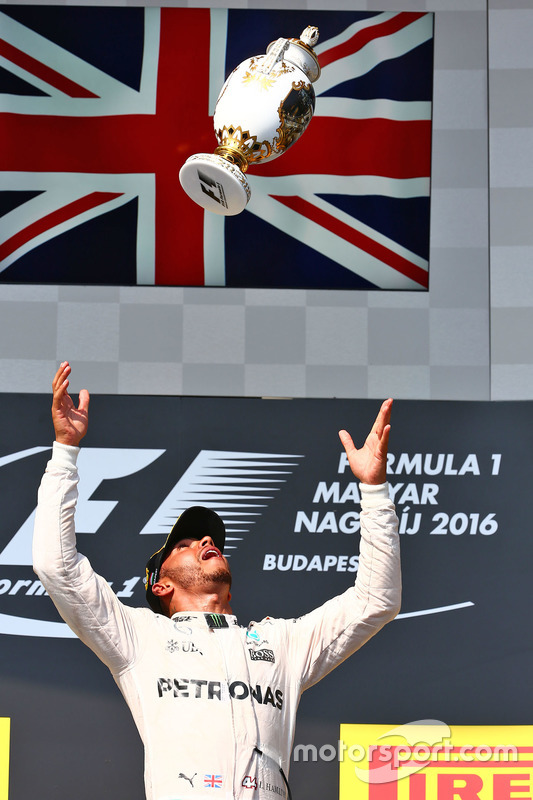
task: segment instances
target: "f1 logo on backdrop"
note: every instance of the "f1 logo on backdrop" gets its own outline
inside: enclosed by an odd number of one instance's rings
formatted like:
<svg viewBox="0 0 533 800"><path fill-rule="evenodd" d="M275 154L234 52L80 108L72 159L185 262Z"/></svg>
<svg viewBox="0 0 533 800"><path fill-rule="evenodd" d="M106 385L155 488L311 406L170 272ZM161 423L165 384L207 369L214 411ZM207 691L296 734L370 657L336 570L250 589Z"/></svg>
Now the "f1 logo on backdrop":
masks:
<svg viewBox="0 0 533 800"><path fill-rule="evenodd" d="M188 507L194 505L204 505L216 510L224 520L227 532L226 547L228 557L278 493L303 456L252 452L201 450L139 533L159 535L158 542L162 541L179 515ZM80 478L76 522L76 533L96 534L119 502L115 500L93 500L92 496L103 482L126 477L141 471L158 459L166 450L161 449L98 448L81 448L78 460ZM36 636L74 637L65 624L4 614L0 614L0 633ZM32 565L32 541L35 513L35 508L0 553L0 565L27 567ZM44 591L37 580L11 581L0 576L0 594L15 594L25 589L27 594L41 595ZM0 468L10 463L50 449L46 447L34 447L0 458ZM127 581L117 596L131 597L133 586L140 580L140 576Z"/></svg>

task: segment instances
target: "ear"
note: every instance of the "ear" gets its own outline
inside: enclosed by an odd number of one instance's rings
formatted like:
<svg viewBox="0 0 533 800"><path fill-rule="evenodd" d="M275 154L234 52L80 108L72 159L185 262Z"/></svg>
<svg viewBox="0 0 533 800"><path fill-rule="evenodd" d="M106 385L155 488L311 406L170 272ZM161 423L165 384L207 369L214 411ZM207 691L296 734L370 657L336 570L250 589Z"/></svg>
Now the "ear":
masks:
<svg viewBox="0 0 533 800"><path fill-rule="evenodd" d="M162 581L157 581L152 587L152 593L158 597L163 598L174 590L170 583Z"/></svg>

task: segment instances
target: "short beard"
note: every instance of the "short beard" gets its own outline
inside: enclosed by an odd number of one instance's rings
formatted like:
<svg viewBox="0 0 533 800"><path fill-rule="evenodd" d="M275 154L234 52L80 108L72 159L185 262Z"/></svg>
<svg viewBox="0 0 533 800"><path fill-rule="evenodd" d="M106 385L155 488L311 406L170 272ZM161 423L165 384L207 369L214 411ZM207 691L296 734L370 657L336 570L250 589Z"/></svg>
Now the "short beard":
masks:
<svg viewBox="0 0 533 800"><path fill-rule="evenodd" d="M208 575L198 566L190 565L179 568L162 568L160 578L167 577L182 589L187 590L202 588L208 588L214 585L227 585L229 590L231 588L232 578L230 570L225 566L220 566Z"/></svg>

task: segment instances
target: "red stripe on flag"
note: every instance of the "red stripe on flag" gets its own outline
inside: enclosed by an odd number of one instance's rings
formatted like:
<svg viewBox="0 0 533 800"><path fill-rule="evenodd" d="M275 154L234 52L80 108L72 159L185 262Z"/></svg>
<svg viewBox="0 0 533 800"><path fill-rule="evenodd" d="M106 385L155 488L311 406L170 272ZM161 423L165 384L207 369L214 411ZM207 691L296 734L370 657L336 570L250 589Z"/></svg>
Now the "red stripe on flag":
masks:
<svg viewBox="0 0 533 800"><path fill-rule="evenodd" d="M418 177L429 177L431 165L431 121L398 121L379 118L358 120L318 117L311 120L309 127L298 141L282 157L257 167L258 173L270 177L295 174L374 175L400 179Z"/></svg>
<svg viewBox="0 0 533 800"><path fill-rule="evenodd" d="M1 115L0 136L0 169L6 169L10 171L106 173L110 174L153 173L167 164L169 168L178 163L175 153L179 134L174 127L171 132L165 131L156 115L123 115L95 117L40 115L27 115L7 113ZM169 164L169 155L174 158Z"/></svg>
<svg viewBox="0 0 533 800"><path fill-rule="evenodd" d="M0 262L33 238L70 219L88 210L121 196L121 193L101 192L93 192L39 219L14 235L0 245Z"/></svg>
<svg viewBox="0 0 533 800"><path fill-rule="evenodd" d="M173 8L161 10L161 34L156 115L158 119L157 138L150 143L160 163L157 173L156 190L156 285L205 285L203 240L205 212L188 197L179 184L179 170L186 159L195 152L212 152L217 144L208 107L210 44L210 9L188 9L178 15ZM194 84L183 78L184 62L180 42L195 42Z"/></svg>
<svg viewBox="0 0 533 800"><path fill-rule="evenodd" d="M410 262L406 259L362 233L298 196L273 196L274 199L350 243L424 287L428 289L428 273Z"/></svg>
<svg viewBox="0 0 533 800"><path fill-rule="evenodd" d="M407 12L403 12L395 15L388 20L379 24L373 25L358 32L348 40L320 54L319 61L321 68L323 68L334 61L351 55L358 51L371 41L395 33L425 15L424 13Z"/></svg>
<svg viewBox="0 0 533 800"><path fill-rule="evenodd" d="M158 172L158 178L167 179L170 186L179 187L177 172L188 156L195 152L213 152L217 143L206 108L198 109L198 136L180 141L180 129L185 122L162 110L156 115L125 115L105 117L62 117L3 113L0 128L0 169L32 171L127 173ZM402 122L380 119L361 120L333 119L319 117L311 121L309 128L298 141L283 156L265 164L254 165L250 170L269 177L295 174L378 175L395 178L429 177L431 161L431 121ZM35 145L37 135L40 147Z"/></svg>
<svg viewBox="0 0 533 800"><path fill-rule="evenodd" d="M8 60L72 98L96 98L98 96L39 61L20 50L4 40L0 39L0 56L4 57Z"/></svg>

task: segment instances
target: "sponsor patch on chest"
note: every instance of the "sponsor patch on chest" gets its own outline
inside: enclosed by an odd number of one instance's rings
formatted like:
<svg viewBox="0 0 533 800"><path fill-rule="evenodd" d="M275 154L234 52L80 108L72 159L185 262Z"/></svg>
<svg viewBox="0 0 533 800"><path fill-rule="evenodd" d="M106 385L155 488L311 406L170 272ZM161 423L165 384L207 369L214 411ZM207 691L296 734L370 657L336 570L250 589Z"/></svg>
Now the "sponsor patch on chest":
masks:
<svg viewBox="0 0 533 800"><path fill-rule="evenodd" d="M219 701L229 701L234 700L241 701L250 699L259 704L272 706L280 710L283 708L283 691L278 688L265 687L259 684L251 685L239 680L232 681L228 684L220 681L186 677L178 678L162 677L157 679L157 694L159 698L168 698Z"/></svg>
<svg viewBox="0 0 533 800"><path fill-rule="evenodd" d="M263 649L250 649L248 650L251 661L264 661L272 663L275 663L275 659L274 652L270 649L265 648Z"/></svg>
<svg viewBox="0 0 533 800"><path fill-rule="evenodd" d="M275 663L275 658L274 651L270 648L263 647L268 644L268 640L263 638L259 632L255 629L249 629L246 633L246 642L248 649L249 656L252 661L263 661L273 663Z"/></svg>
<svg viewBox="0 0 533 800"><path fill-rule="evenodd" d="M181 641L172 639L167 642L166 648L165 648L167 652L172 653L180 652L181 653L196 653L200 655L203 655L202 651L190 640Z"/></svg>

